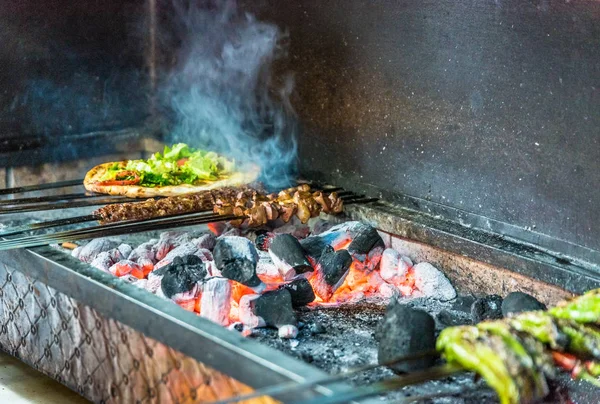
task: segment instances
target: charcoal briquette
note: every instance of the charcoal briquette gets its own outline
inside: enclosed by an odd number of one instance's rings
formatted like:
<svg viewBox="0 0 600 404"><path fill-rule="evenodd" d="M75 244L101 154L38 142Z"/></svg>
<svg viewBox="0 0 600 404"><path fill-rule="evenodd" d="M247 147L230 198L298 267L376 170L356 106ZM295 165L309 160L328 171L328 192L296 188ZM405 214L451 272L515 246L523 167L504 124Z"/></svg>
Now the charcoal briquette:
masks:
<svg viewBox="0 0 600 404"><path fill-rule="evenodd" d="M267 326L276 327L278 328L285 325L297 325L297 319L292 307L292 299L291 295L287 289L284 288L264 293L258 298L254 302L253 308L254 314L262 318L265 322Z"/></svg>
<svg viewBox="0 0 600 404"><path fill-rule="evenodd" d="M369 225L363 224L359 228L359 230L347 248L351 255L358 254L360 255L369 253L372 250L377 247L384 249L385 245L383 240L375 228Z"/></svg>
<svg viewBox="0 0 600 404"><path fill-rule="evenodd" d="M544 304L539 301L534 297L528 294L521 292L512 292L506 296L502 302L501 308L503 316L507 316L510 314L514 314L529 311L545 310L548 308Z"/></svg>
<svg viewBox="0 0 600 404"><path fill-rule="evenodd" d="M203 280L207 273L206 267L200 258L192 255L181 257L175 257L171 263L155 271L155 275L162 275L161 288L164 295L170 298L174 295L187 292L191 290L197 282Z"/></svg>
<svg viewBox="0 0 600 404"><path fill-rule="evenodd" d="M314 262L318 262L320 258L323 251L328 245L323 238L314 236L316 237L309 237L304 239L300 241L300 243L306 254L306 255L314 260Z"/></svg>
<svg viewBox="0 0 600 404"><path fill-rule="evenodd" d="M333 286L337 284L347 273L352 262L352 258L350 254L347 250L342 250L334 251L332 247L328 246L322 251L318 266L324 272L324 279L328 285Z"/></svg>
<svg viewBox="0 0 600 404"><path fill-rule="evenodd" d="M269 249L269 253L272 257L273 261L286 275L293 276L304 273L313 271L313 268L308 260L303 248L298 240L293 236L289 234L281 234L274 237L271 242Z"/></svg>
<svg viewBox="0 0 600 404"><path fill-rule="evenodd" d="M299 278L289 283L284 285L283 288L287 289L291 295L292 303L292 307L297 307L304 306L314 301L315 295L312 287L310 283L304 278Z"/></svg>
<svg viewBox="0 0 600 404"><path fill-rule="evenodd" d="M502 309L501 310L502 302L502 298L497 295L489 295L482 298L479 298L474 301L471 307L471 314L473 323L478 323L485 320L490 320L499 319L503 318Z"/></svg>
<svg viewBox="0 0 600 404"><path fill-rule="evenodd" d="M394 300L388 306L385 316L378 325L376 332L376 338L378 342L378 360L380 364L405 356L435 349L435 321L427 312L403 305ZM432 366L435 359L430 356L414 360L401 362L390 367L394 372L399 373L421 370Z"/></svg>
<svg viewBox="0 0 600 404"><path fill-rule="evenodd" d="M227 278L238 282L250 287L257 287L262 283L256 274L256 267L258 260L258 253L251 241L243 237L231 236L226 236L218 239L213 251L214 260L217 267L223 276Z"/></svg>

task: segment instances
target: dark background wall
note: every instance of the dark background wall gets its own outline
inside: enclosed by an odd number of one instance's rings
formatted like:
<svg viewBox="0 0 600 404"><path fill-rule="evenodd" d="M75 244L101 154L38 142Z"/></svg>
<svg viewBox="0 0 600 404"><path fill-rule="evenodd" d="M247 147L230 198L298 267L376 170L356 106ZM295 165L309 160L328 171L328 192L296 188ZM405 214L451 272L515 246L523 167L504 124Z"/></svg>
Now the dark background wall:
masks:
<svg viewBox="0 0 600 404"><path fill-rule="evenodd" d="M145 0L106 1L92 0L3 0L0 9L0 139L22 140L25 147L40 145L38 141L28 141L27 138L51 137L120 128L141 122L147 115L148 85L146 59L147 34L144 30L145 18ZM17 142L4 142L2 153Z"/></svg>
<svg viewBox="0 0 600 404"><path fill-rule="evenodd" d="M588 0L243 0L243 7L289 31L289 60L278 68L295 72L296 90L293 102L301 122L300 153L303 172L324 176L336 183L408 195L535 231L600 251L600 40L600 2ZM5 0L0 10L0 140L42 135L52 137L136 125L148 115L147 16L146 1Z"/></svg>
<svg viewBox="0 0 600 404"><path fill-rule="evenodd" d="M290 68L296 72L297 97L294 103L302 123L301 162L305 172L318 172L338 183L365 186L410 195L471 212L595 249L600 249L600 3L595 1L515 0L310 0L306 1L274 0L252 5L260 14L290 31Z"/></svg>

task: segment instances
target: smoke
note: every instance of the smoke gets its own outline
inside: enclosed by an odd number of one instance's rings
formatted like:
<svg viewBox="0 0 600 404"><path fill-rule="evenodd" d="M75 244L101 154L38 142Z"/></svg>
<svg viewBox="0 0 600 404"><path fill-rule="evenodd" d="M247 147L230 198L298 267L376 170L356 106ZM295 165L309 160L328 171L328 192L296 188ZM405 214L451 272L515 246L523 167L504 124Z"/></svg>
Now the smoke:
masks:
<svg viewBox="0 0 600 404"><path fill-rule="evenodd" d="M257 164L261 169L261 180L269 187L277 188L287 185L296 173L297 157L296 124L289 100L293 85L292 77L287 77L277 83L273 80L272 69L273 62L286 55L284 41L285 35L274 25L256 20L254 16L240 12L234 1L193 2L181 0L173 0L174 17L172 37L179 45L174 66L162 84L160 93L161 103L171 115L172 125L168 141L185 142L192 146L214 150L235 159L238 165Z"/></svg>

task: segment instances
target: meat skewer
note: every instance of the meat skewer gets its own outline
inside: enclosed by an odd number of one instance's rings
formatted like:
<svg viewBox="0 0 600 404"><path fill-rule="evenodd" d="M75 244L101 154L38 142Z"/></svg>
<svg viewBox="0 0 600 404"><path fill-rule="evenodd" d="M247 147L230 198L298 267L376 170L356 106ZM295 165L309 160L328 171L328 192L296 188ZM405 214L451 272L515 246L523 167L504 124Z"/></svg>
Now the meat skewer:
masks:
<svg viewBox="0 0 600 404"><path fill-rule="evenodd" d="M337 193L324 194L320 191L311 193L308 185L304 184L297 187L287 189L277 194L266 195L258 190L251 188L226 188L194 194L166 198L158 200L150 199L142 202L111 205L98 209L93 213L98 217L101 224L134 219L162 217L171 215L196 212L212 209L215 214L242 216L248 217L247 225L252 226L259 226L280 217L284 222L289 221L294 214L304 223L321 212L330 213L340 213L343 209L343 201Z"/></svg>

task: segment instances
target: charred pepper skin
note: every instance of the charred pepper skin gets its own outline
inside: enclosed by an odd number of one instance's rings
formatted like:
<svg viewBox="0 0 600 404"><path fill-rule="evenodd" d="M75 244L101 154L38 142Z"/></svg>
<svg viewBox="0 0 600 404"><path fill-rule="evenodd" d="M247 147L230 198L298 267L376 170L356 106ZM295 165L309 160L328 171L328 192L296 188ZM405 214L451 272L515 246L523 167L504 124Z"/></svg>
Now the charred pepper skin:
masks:
<svg viewBox="0 0 600 404"><path fill-rule="evenodd" d="M437 342L437 348L449 363L457 364L465 369L474 371L482 376L490 386L496 390L502 404L512 404L544 397L548 392L544 377L554 377L554 368L552 363L570 372L573 378L584 380L600 387L600 288L544 311L525 312L499 321L483 322L475 326L464 326L448 328L442 331Z"/></svg>
<svg viewBox="0 0 600 404"><path fill-rule="evenodd" d="M495 389L500 399L501 404L513 404L532 401L542 398L548 394L548 387L545 375L540 364L551 361L551 357L531 341L527 344L519 337L509 325L501 321L482 322L476 326L465 326L448 328L442 331L437 343L437 348L444 356L449 363L457 364L466 369L474 371L481 375L491 387Z"/></svg>
<svg viewBox="0 0 600 404"><path fill-rule="evenodd" d="M571 300L559 303L556 307L549 309L549 312L554 318L572 320L579 323L592 323L598 325L600 324L600 289L595 289L575 298Z"/></svg>

